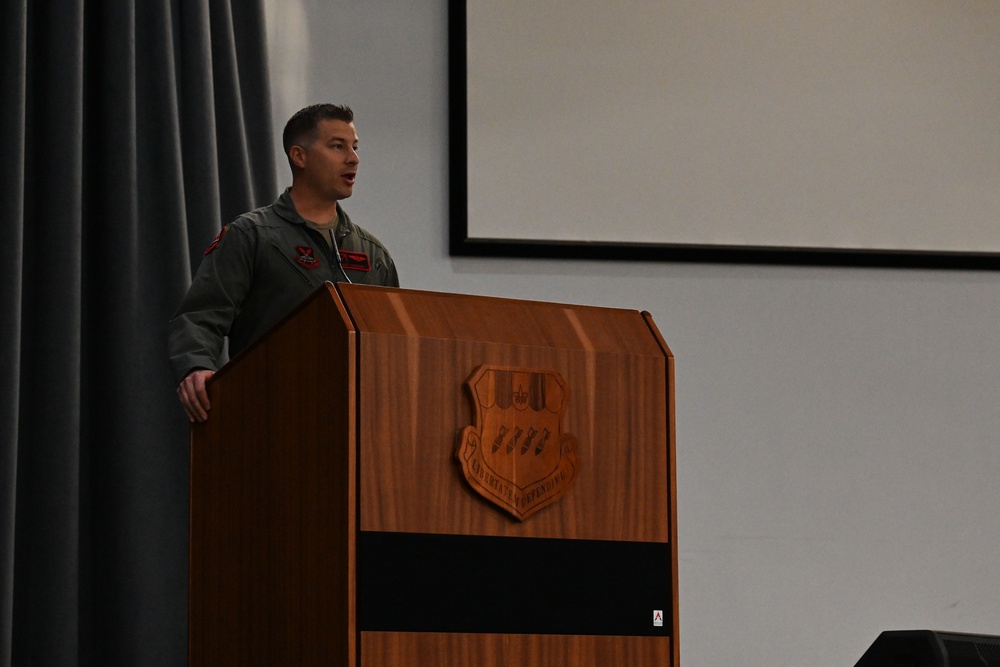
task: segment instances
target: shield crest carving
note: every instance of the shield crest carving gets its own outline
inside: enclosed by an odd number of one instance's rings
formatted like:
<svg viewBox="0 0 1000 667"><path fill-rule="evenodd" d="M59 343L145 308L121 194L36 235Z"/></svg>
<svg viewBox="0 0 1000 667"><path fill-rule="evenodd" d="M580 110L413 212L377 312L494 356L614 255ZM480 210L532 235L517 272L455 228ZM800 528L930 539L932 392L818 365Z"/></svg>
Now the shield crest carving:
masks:
<svg viewBox="0 0 1000 667"><path fill-rule="evenodd" d="M474 425L463 429L456 453L466 480L478 493L522 522L537 511L559 500L572 487L578 468L576 437L561 430L563 413L567 404L568 388L557 371L485 366L479 366L465 383L472 401Z"/></svg>

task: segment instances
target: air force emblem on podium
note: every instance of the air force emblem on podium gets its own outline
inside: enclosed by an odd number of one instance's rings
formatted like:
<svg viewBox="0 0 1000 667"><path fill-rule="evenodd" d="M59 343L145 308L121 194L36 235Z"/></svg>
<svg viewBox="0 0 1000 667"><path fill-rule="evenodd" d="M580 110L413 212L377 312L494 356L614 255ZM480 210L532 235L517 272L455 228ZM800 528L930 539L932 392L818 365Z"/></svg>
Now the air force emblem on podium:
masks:
<svg viewBox="0 0 1000 667"><path fill-rule="evenodd" d="M474 425L463 429L456 453L467 481L482 496L522 521L540 509L559 500L572 486L578 467L575 435L562 432L561 427L568 394L567 385L556 371L482 366L475 370L466 383L472 402Z"/></svg>

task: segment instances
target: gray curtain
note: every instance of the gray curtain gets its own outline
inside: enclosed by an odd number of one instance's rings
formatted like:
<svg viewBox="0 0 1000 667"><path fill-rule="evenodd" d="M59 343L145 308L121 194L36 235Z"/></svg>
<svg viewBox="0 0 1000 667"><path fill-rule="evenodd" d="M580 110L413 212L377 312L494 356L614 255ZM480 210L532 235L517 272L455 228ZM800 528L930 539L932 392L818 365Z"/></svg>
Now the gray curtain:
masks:
<svg viewBox="0 0 1000 667"><path fill-rule="evenodd" d="M166 323L190 282L191 273L223 222L276 196L262 0L3 0L0 16L0 197L4 235L0 247L0 666L186 665L188 424L176 399L166 355Z"/></svg>

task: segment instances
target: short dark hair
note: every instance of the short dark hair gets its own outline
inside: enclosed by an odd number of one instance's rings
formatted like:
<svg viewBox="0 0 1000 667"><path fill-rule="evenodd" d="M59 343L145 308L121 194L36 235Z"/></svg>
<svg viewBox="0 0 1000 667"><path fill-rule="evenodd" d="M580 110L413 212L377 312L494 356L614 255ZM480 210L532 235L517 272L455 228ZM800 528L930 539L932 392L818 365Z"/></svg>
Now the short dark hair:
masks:
<svg viewBox="0 0 1000 667"><path fill-rule="evenodd" d="M304 108L295 113L287 122L283 131L282 139L283 147L286 156L290 162L289 152L292 146L310 143L314 140L317 127L321 120L338 120L348 123L354 122L354 112L349 106L327 103L312 105Z"/></svg>

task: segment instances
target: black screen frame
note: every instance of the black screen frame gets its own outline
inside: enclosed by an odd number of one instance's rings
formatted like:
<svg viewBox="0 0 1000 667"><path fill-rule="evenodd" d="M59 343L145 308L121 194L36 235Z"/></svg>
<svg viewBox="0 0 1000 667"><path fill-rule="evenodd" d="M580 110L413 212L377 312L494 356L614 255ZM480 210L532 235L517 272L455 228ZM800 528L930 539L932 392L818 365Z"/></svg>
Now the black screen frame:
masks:
<svg viewBox="0 0 1000 667"><path fill-rule="evenodd" d="M448 0L449 157L449 255L457 257L479 257L604 260L661 262L829 266L852 267L978 270L1000 270L1000 253L967 251L930 251L799 247L685 244L681 243L652 243L602 242L472 237L469 232L468 170L467 25L466 0Z"/></svg>

